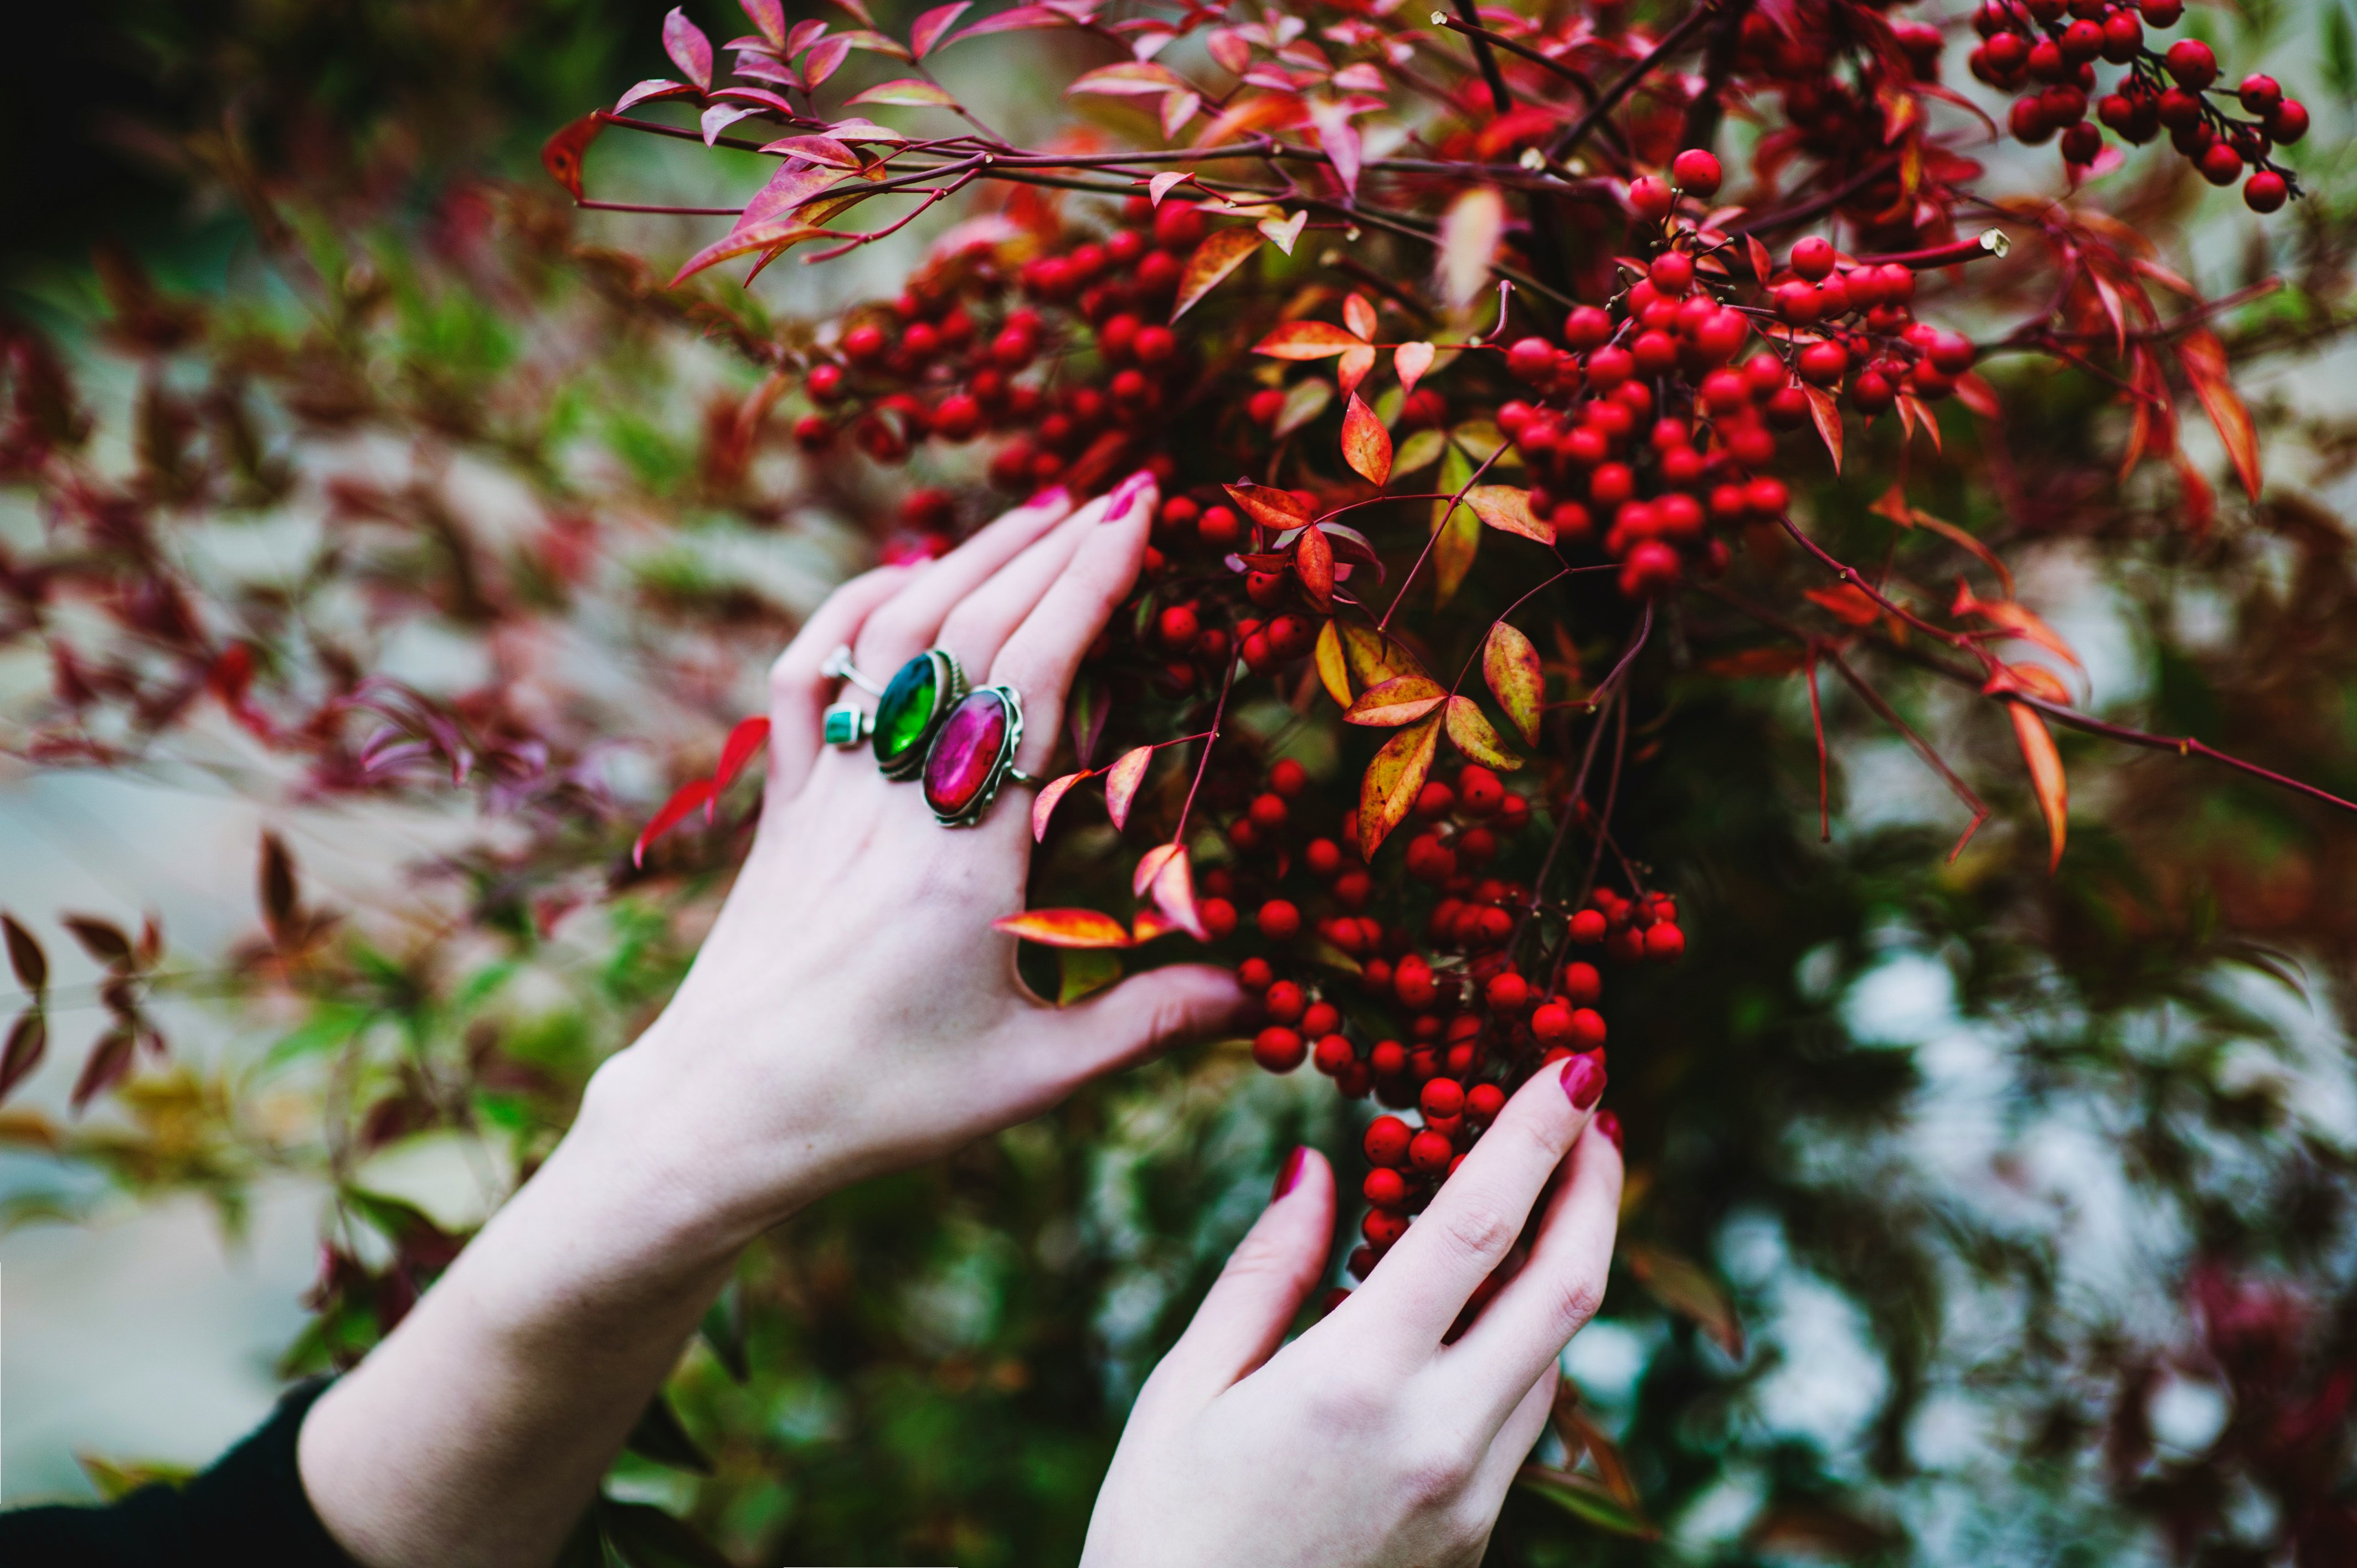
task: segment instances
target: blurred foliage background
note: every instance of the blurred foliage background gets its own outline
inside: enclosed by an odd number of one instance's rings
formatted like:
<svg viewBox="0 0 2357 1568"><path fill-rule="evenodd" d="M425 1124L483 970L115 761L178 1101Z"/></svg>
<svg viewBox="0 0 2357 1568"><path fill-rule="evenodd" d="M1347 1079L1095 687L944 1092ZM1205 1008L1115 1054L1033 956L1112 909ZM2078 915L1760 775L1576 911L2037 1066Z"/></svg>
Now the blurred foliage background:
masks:
<svg viewBox="0 0 2357 1568"><path fill-rule="evenodd" d="M671 757L712 751L795 622L886 532L889 487L864 466L811 467L744 411L759 380L731 339L890 282L908 252L877 246L867 269L664 294L630 257L693 248L676 221L569 214L533 158L548 130L660 67L657 0L113 0L32 12L5 58L5 310L58 349L60 396L27 401L39 368L15 363L18 416L84 421L86 471L264 644L389 672L447 703L473 763L464 789L435 782L446 756L345 760L415 770L399 789L342 796L253 742L230 703L144 691L75 749L50 725L70 683L21 620L0 621L0 803L35 770L124 766L150 787L269 801L258 882L221 886L221 940L90 958L0 865L0 898L58 954L51 1059L1 1115L13 1224L69 1225L109 1204L200 1192L234 1231L254 1184L292 1173L319 1184L328 1247L286 1374L329 1369L364 1349L562 1131L587 1073L660 1007L724 886L726 837L641 879L623 851ZM1798 682L1661 673L1622 808L1686 913L1690 961L1620 1010L1612 1071L1633 1174L1614 1293L1566 1363L1645 1503L1636 1536L1518 1494L1493 1562L2344 1563L2357 1557L2349 1403L2357 1381L2357 1086L2348 1035L2357 823L2198 763L2064 737L2077 812L2059 875L2021 799L1951 865L1955 807L1863 708L1829 688L1836 813L1820 844L1808 707ZM1285 1146L1356 1141L1331 1099L1214 1046L1140 1070L943 1164L840 1195L756 1250L608 1487L605 1546L623 1561L1049 1563L1073 1557L1128 1399L1257 1207ZM2139 224L2215 295L2277 273L2292 285L2233 317L2227 336L2269 441L2270 496L2196 539L2108 477L2120 412L2092 379L2008 383L2007 467L2023 509L1963 486L1935 504L2030 566L2023 588L2086 654L2097 708L2357 795L2357 575L2348 527L2357 369L2336 338L2351 309L2352 48L2347 0L2212 11L2205 25L2319 109L2298 164L2314 196L2264 229L2229 196L2155 179ZM1893 693L1948 755L2003 781L2011 743L1929 682ZM69 1107L88 1037L131 1015L169 1039L86 1116ZM38 551L61 478L16 470L0 506L0 565ZM726 164L645 155L635 183L687 201ZM1861 495L1815 497L1819 529L1867 526ZM102 1486L152 1472L135 1453L91 1466Z"/></svg>

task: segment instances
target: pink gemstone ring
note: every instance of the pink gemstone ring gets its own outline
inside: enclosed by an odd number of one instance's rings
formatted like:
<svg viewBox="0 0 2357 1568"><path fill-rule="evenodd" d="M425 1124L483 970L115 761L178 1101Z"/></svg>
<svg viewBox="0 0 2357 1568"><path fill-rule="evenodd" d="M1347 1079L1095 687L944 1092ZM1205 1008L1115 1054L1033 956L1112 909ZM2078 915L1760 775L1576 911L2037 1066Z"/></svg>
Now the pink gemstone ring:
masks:
<svg viewBox="0 0 2357 1568"><path fill-rule="evenodd" d="M1009 685L992 683L963 694L942 718L926 752L921 776L925 801L943 826L971 826L981 819L1001 788L1007 782L1027 784L1038 782L1012 764L1022 736L1023 718L1019 694Z"/></svg>

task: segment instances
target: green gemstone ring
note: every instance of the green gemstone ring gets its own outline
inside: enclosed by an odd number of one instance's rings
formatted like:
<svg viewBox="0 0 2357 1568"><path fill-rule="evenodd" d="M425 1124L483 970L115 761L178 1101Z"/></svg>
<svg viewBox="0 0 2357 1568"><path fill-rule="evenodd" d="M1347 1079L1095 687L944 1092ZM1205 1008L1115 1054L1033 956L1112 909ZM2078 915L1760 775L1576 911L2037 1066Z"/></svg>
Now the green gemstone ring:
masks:
<svg viewBox="0 0 2357 1568"><path fill-rule="evenodd" d="M943 716L966 694L966 680L955 657L944 650L934 647L910 660L899 670L879 693L872 728L872 748L880 771L888 779L906 779L916 777L924 768L927 749Z"/></svg>

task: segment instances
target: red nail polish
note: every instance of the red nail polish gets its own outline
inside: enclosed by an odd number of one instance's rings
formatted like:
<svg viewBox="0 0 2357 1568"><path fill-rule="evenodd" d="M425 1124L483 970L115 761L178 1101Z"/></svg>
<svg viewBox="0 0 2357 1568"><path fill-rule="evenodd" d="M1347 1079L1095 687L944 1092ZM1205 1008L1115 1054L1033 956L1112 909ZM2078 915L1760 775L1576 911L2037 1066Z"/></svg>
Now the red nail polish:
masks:
<svg viewBox="0 0 2357 1568"><path fill-rule="evenodd" d="M1586 1112L1596 1104L1604 1090L1607 1075L1600 1061L1589 1055L1575 1055L1566 1061L1559 1081L1575 1110Z"/></svg>
<svg viewBox="0 0 2357 1568"><path fill-rule="evenodd" d="M1617 1151L1624 1151L1623 1129L1617 1113L1609 1110L1599 1111L1595 1119L1595 1126L1612 1142Z"/></svg>
<svg viewBox="0 0 2357 1568"><path fill-rule="evenodd" d="M1069 507L1071 500L1070 493L1064 486L1058 485L1050 487L1037 493L1026 503L1028 510L1046 511Z"/></svg>
<svg viewBox="0 0 2357 1568"><path fill-rule="evenodd" d="M1144 494L1154 483L1152 473L1141 470L1126 478L1114 491L1103 521L1108 524L1120 522L1129 515Z"/></svg>
<svg viewBox="0 0 2357 1568"><path fill-rule="evenodd" d="M1297 1183L1305 1161L1306 1147L1297 1145L1288 1154L1278 1173L1272 1194L1271 1203L1283 1198L1291 1191Z"/></svg>

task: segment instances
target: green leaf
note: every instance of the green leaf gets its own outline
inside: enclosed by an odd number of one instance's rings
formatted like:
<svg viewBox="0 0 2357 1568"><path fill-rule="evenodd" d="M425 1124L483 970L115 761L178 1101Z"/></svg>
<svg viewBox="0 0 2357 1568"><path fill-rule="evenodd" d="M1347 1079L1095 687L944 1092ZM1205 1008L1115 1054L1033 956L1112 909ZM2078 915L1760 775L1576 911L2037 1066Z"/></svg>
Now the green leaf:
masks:
<svg viewBox="0 0 2357 1568"><path fill-rule="evenodd" d="M662 1392L658 1391L629 1434L625 1444L630 1451L658 1463L707 1477L713 1473L712 1462L688 1433Z"/></svg>
<svg viewBox="0 0 2357 1568"><path fill-rule="evenodd" d="M2334 3L2326 8L2323 21L2322 62L2325 77L2337 97L2344 101L2357 97L2357 33L2346 5Z"/></svg>
<svg viewBox="0 0 2357 1568"><path fill-rule="evenodd" d="M1123 976L1123 967L1117 953L1108 949L1059 949L1060 972L1058 1005L1066 1006L1115 983Z"/></svg>
<svg viewBox="0 0 2357 1568"><path fill-rule="evenodd" d="M743 1384L749 1379L749 1366L746 1348L746 1312L743 1288L739 1281L732 1279L707 1310L699 1326L699 1334L737 1383Z"/></svg>
<svg viewBox="0 0 2357 1568"><path fill-rule="evenodd" d="M597 1507L597 1521L610 1552L627 1568L734 1568L727 1559L686 1523L651 1505L601 1498Z"/></svg>
<svg viewBox="0 0 2357 1568"><path fill-rule="evenodd" d="M1660 1530L1641 1512L1613 1498L1598 1479L1580 1473L1530 1463L1518 1473L1516 1485L1554 1503L1584 1520L1613 1533L1648 1541L1659 1539Z"/></svg>

